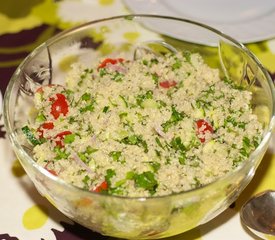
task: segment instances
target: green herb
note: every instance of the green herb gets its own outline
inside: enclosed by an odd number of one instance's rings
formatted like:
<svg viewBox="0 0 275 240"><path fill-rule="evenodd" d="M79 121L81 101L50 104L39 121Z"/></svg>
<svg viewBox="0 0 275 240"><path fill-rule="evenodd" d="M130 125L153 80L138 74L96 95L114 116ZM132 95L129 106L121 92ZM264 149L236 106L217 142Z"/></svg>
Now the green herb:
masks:
<svg viewBox="0 0 275 240"><path fill-rule="evenodd" d="M149 164L152 168L154 172L156 172L160 169L161 165L159 162L153 161L148 162Z"/></svg>
<svg viewBox="0 0 275 240"><path fill-rule="evenodd" d="M42 144L43 142L43 140L41 140L37 139L33 133L28 126L24 126L22 129L23 133L25 134L27 139L31 142L31 144L35 146L38 145Z"/></svg>
<svg viewBox="0 0 275 240"><path fill-rule="evenodd" d="M160 141L161 140L157 137L156 136L155 140L159 147L160 146L163 150L164 148L164 147Z"/></svg>
<svg viewBox="0 0 275 240"><path fill-rule="evenodd" d="M64 143L66 144L70 144L70 143L74 142L75 138L75 134L67 134L69 135L65 135L64 139Z"/></svg>
<svg viewBox="0 0 275 240"><path fill-rule="evenodd" d="M136 101L137 105L143 108L142 103L143 103L145 99L153 99L153 92L150 90L148 90L145 94L141 94L136 97Z"/></svg>
<svg viewBox="0 0 275 240"><path fill-rule="evenodd" d="M122 100L124 103L126 108L128 108L128 106L129 106L127 101L126 100L124 96L120 95L119 96Z"/></svg>
<svg viewBox="0 0 275 240"><path fill-rule="evenodd" d="M92 146L87 146L85 153L89 155L93 153L98 151L99 150L91 147Z"/></svg>
<svg viewBox="0 0 275 240"><path fill-rule="evenodd" d="M104 107L102 111L103 113L107 113L110 107L108 106L104 106Z"/></svg>
<svg viewBox="0 0 275 240"><path fill-rule="evenodd" d="M186 116L185 113L181 112L181 113L176 110L174 106L172 106L172 112L171 116L169 120L162 124L161 125L163 129L164 132L167 132L169 128L175 125L180 121Z"/></svg>
<svg viewBox="0 0 275 240"><path fill-rule="evenodd" d="M86 176L82 179L82 181L84 184L84 188L85 190L89 190L89 188L91 183L91 179L88 175L84 175Z"/></svg>
<svg viewBox="0 0 275 240"><path fill-rule="evenodd" d="M185 58L186 62L191 63L191 52L189 51L186 51L182 52L183 57Z"/></svg>
<svg viewBox="0 0 275 240"><path fill-rule="evenodd" d="M168 156L167 158L166 156L165 161L166 159L165 163L166 165L170 165L171 164L171 160Z"/></svg>
<svg viewBox="0 0 275 240"><path fill-rule="evenodd" d="M157 100L158 105L159 103L158 108L165 107L168 105L163 101L161 100Z"/></svg>
<svg viewBox="0 0 275 240"><path fill-rule="evenodd" d="M181 152L179 158L178 157L179 162L181 165L185 165L186 161L186 153L185 152Z"/></svg>
<svg viewBox="0 0 275 240"><path fill-rule="evenodd" d="M124 74L118 73L120 72L115 72L115 73L111 78L111 80L118 82L121 82L123 80Z"/></svg>
<svg viewBox="0 0 275 240"><path fill-rule="evenodd" d="M148 61L145 59L144 58L142 62L144 66L145 64L147 66L148 65Z"/></svg>
<svg viewBox="0 0 275 240"><path fill-rule="evenodd" d="M91 96L89 93L86 93L82 95L81 100L82 100L87 103L86 106L80 108L80 113L84 113L89 111L92 112L94 111L94 106L96 102L94 98L92 97Z"/></svg>
<svg viewBox="0 0 275 240"><path fill-rule="evenodd" d="M180 137L175 137L171 140L170 144L173 149L177 151L186 151L186 149L182 142Z"/></svg>
<svg viewBox="0 0 275 240"><path fill-rule="evenodd" d="M203 110L206 109L210 109L208 108L212 106L210 105L212 105L210 101L207 101L203 99L196 99L196 107L198 108L202 108Z"/></svg>
<svg viewBox="0 0 275 240"><path fill-rule="evenodd" d="M235 127L242 128L240 129L245 129L245 127L247 123L243 122L237 122L235 118L231 116L228 116L224 121L224 126L227 127L228 127L229 124L231 124Z"/></svg>
<svg viewBox="0 0 275 240"><path fill-rule="evenodd" d="M85 93L81 96L81 100L86 101L92 100L91 99L91 94L89 93Z"/></svg>
<svg viewBox="0 0 275 240"><path fill-rule="evenodd" d="M117 107L118 105L114 102L113 101L109 96L108 99L109 103L110 102L112 106Z"/></svg>
<svg viewBox="0 0 275 240"><path fill-rule="evenodd" d="M161 157L161 152L156 149L155 148L155 152L158 157Z"/></svg>
<svg viewBox="0 0 275 240"><path fill-rule="evenodd" d="M147 118L150 116L148 115L143 116L141 113L137 112L136 114L138 118L138 122L142 124L142 125L146 125L147 123Z"/></svg>
<svg viewBox="0 0 275 240"><path fill-rule="evenodd" d="M78 155L81 160L85 163L89 163L91 160L90 155L95 152L99 150L91 147L92 146L87 146L85 151L83 152L79 152Z"/></svg>
<svg viewBox="0 0 275 240"><path fill-rule="evenodd" d="M159 62L158 59L154 58L152 59L151 60L151 65L156 64L160 63Z"/></svg>
<svg viewBox="0 0 275 240"><path fill-rule="evenodd" d="M82 108L80 108L80 113L89 112L87 111L93 112L94 110L94 105L92 104L90 104Z"/></svg>
<svg viewBox="0 0 275 240"><path fill-rule="evenodd" d="M233 80L226 77L224 77L223 80L226 84L230 85L233 89L242 90L246 89L245 88L244 86L238 85Z"/></svg>
<svg viewBox="0 0 275 240"><path fill-rule="evenodd" d="M249 138L245 136L245 138L244 136L242 141L243 143L243 147L248 148L252 147L251 146L250 139Z"/></svg>
<svg viewBox="0 0 275 240"><path fill-rule="evenodd" d="M261 139L260 136L254 136L252 141L253 143L254 148L257 148Z"/></svg>
<svg viewBox="0 0 275 240"><path fill-rule="evenodd" d="M240 149L240 154L245 157L248 157L249 156L249 152L248 154L247 149L243 148Z"/></svg>
<svg viewBox="0 0 275 240"><path fill-rule="evenodd" d="M182 65L181 61L177 58L175 58L175 63L172 64L172 69L173 71L180 68Z"/></svg>
<svg viewBox="0 0 275 240"><path fill-rule="evenodd" d="M63 148L58 147L54 147L54 151L56 154L55 160L56 158L56 160L67 159L70 154L65 152L65 149Z"/></svg>
<svg viewBox="0 0 275 240"><path fill-rule="evenodd" d="M201 182L200 181L197 177L195 177L193 178L194 182L192 185L194 188L198 188L202 186Z"/></svg>
<svg viewBox="0 0 275 240"><path fill-rule="evenodd" d="M202 93L203 93L205 97L209 97L209 95L213 95L215 92L215 88L214 84L210 86L209 87L207 90L203 90Z"/></svg>
<svg viewBox="0 0 275 240"><path fill-rule="evenodd" d="M108 74L107 70L105 68L101 68L100 67L99 72L100 77L102 77Z"/></svg>
<svg viewBox="0 0 275 240"><path fill-rule="evenodd" d="M141 135L131 135L129 136L128 136L122 139L120 142L128 145L136 145L144 148L144 152L147 153L148 151L148 147L146 141L144 140L143 139Z"/></svg>
<svg viewBox="0 0 275 240"><path fill-rule="evenodd" d="M76 117L70 116L68 119L69 123L71 124L77 121L75 118Z"/></svg>
<svg viewBox="0 0 275 240"><path fill-rule="evenodd" d="M248 157L251 150L251 148L252 150L254 146L252 144L249 138L245 136L244 135L242 142L242 148L240 150L240 154L245 157Z"/></svg>
<svg viewBox="0 0 275 240"><path fill-rule="evenodd" d="M156 73L152 73L152 75L151 75L154 82L157 87L159 82L159 77Z"/></svg>
<svg viewBox="0 0 275 240"><path fill-rule="evenodd" d="M119 114L120 121L121 120L125 119L123 118L125 117L129 114L127 112L123 112Z"/></svg>
<svg viewBox="0 0 275 240"><path fill-rule="evenodd" d="M87 69L89 68L86 69L85 68L83 72L80 76L80 81L78 82L78 86L81 86L84 80L87 76L93 72L93 69Z"/></svg>
<svg viewBox="0 0 275 240"><path fill-rule="evenodd" d="M147 171L140 174L135 174L133 177L136 187L138 187L143 188L151 193L152 196L155 193L158 186L158 183L153 172L149 171Z"/></svg>
<svg viewBox="0 0 275 240"><path fill-rule="evenodd" d="M116 175L116 174L115 170L111 169L107 169L106 171L105 180L108 184L108 186L111 186L111 178Z"/></svg>
<svg viewBox="0 0 275 240"><path fill-rule="evenodd" d="M119 162L126 162L124 161L123 161L122 156L122 152L120 151L111 151L109 154L109 156L113 158L114 161Z"/></svg>
<svg viewBox="0 0 275 240"><path fill-rule="evenodd" d="M183 165L185 164L186 158L186 148L183 144L180 137L175 137L171 140L170 144L171 148L175 150L175 151L179 153L179 155L180 155L178 159L180 164Z"/></svg>
<svg viewBox="0 0 275 240"><path fill-rule="evenodd" d="M133 180L135 175L136 174L132 171L130 171L126 173L126 179L129 180Z"/></svg>
<svg viewBox="0 0 275 240"><path fill-rule="evenodd" d="M39 114L38 114L35 120L37 122L42 122L46 121L46 117L41 113Z"/></svg>

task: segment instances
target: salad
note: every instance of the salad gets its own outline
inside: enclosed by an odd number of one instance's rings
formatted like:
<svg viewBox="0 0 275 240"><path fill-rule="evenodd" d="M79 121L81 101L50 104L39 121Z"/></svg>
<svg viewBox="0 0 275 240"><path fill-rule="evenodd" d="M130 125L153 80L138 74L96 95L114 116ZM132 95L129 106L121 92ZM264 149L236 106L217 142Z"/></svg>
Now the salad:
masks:
<svg viewBox="0 0 275 240"><path fill-rule="evenodd" d="M32 147L35 160L52 174L78 187L97 193L126 196L161 196L197 188L209 183L231 171L247 159L249 155L259 144L262 134L262 126L253 113L250 102L252 93L236 85L228 79L219 77L219 70L210 68L198 53L181 52L158 56L149 53L136 60L131 60L120 57L100 59L88 67L77 63L73 64L64 85L47 85L39 87L36 91L34 101L35 111L30 115L30 119L21 130Z"/></svg>

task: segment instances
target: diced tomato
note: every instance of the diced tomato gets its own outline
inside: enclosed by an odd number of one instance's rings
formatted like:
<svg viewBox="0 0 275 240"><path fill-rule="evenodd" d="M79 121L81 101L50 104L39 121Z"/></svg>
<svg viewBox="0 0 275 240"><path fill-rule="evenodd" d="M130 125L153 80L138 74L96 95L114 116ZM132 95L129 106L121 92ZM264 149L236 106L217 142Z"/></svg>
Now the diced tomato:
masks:
<svg viewBox="0 0 275 240"><path fill-rule="evenodd" d="M213 131L214 131L212 127L207 121L203 119L198 119L200 120L196 121L197 129L197 135L198 135L201 142L203 143L205 142L205 138L204 136L207 132L209 133L213 133Z"/></svg>
<svg viewBox="0 0 275 240"><path fill-rule="evenodd" d="M39 131L39 138L43 138L44 136L44 132L45 130L49 130L54 128L54 126L53 122L46 122L42 124L37 130L38 133Z"/></svg>
<svg viewBox="0 0 275 240"><path fill-rule="evenodd" d="M43 89L46 87L50 87L50 88L54 86L58 86L55 84L47 84L49 85L44 85L38 88L38 90L37 88L35 92L38 93L42 93L45 91Z"/></svg>
<svg viewBox="0 0 275 240"><path fill-rule="evenodd" d="M51 112L49 112L53 115L54 119L55 119L59 118L61 114L64 116L66 116L69 110L69 106L66 98L63 94L59 93L58 93L54 96L56 96L56 99L52 97L51 99L50 97L50 101L52 101Z"/></svg>
<svg viewBox="0 0 275 240"><path fill-rule="evenodd" d="M168 89L168 88L173 87L177 85L177 82L173 81L163 81L159 83L160 87Z"/></svg>
<svg viewBox="0 0 275 240"><path fill-rule="evenodd" d="M109 58L107 58L101 62L98 67L99 68L97 69L106 67L107 64L114 64L112 65L123 62L125 60L122 58L113 59Z"/></svg>
<svg viewBox="0 0 275 240"><path fill-rule="evenodd" d="M97 193L104 191L106 191L108 189L108 185L107 181L104 181L94 189L93 192L99 192Z"/></svg>
<svg viewBox="0 0 275 240"><path fill-rule="evenodd" d="M53 175L56 176L58 176L58 175L55 170L47 169L45 169Z"/></svg>
<svg viewBox="0 0 275 240"><path fill-rule="evenodd" d="M56 142L55 140L56 146L63 147L64 147L64 143L63 141L65 136L68 135L72 134L72 132L70 131L64 131L60 133L55 136Z"/></svg>
<svg viewBox="0 0 275 240"><path fill-rule="evenodd" d="M58 176L57 172L55 170L49 169L48 170L48 166L50 162L48 162L45 166L44 168L53 175L56 176Z"/></svg>
<svg viewBox="0 0 275 240"><path fill-rule="evenodd" d="M38 88L35 92L38 93L43 93L43 86L42 86Z"/></svg>

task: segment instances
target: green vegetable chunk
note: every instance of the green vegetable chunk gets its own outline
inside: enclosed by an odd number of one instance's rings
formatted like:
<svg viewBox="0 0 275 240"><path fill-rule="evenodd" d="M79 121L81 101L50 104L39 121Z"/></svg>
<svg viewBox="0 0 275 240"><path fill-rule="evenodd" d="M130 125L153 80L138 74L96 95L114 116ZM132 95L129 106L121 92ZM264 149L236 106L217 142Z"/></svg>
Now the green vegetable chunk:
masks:
<svg viewBox="0 0 275 240"><path fill-rule="evenodd" d="M135 182L136 187L144 188L144 189L149 191L152 195L154 194L158 186L158 183L153 172L149 171L147 171L140 174L135 174L133 177L133 178Z"/></svg>
<svg viewBox="0 0 275 240"><path fill-rule="evenodd" d="M27 139L31 142L31 144L35 146L38 145L42 144L44 142L42 141L38 139L37 139L28 126L24 126L22 129L23 133L25 134Z"/></svg>

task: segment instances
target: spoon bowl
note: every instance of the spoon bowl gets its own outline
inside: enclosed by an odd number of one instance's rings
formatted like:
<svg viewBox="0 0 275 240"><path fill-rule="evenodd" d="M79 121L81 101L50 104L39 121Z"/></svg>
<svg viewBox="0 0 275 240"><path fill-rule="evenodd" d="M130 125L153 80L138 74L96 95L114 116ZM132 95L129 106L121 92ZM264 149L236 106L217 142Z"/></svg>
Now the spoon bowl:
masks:
<svg viewBox="0 0 275 240"><path fill-rule="evenodd" d="M275 190L267 190L256 195L250 199L242 206L241 211L241 219L243 223L247 226L249 230L255 234L263 239L275 239Z"/></svg>

